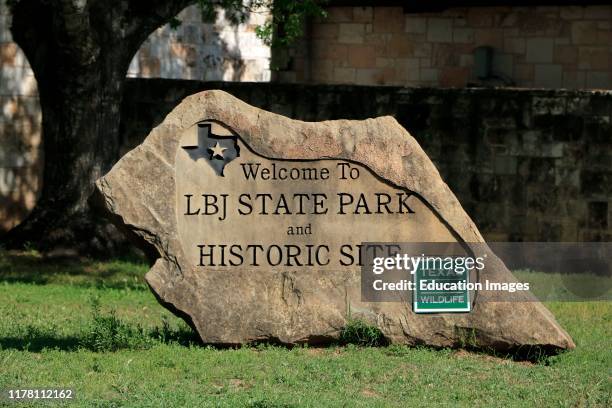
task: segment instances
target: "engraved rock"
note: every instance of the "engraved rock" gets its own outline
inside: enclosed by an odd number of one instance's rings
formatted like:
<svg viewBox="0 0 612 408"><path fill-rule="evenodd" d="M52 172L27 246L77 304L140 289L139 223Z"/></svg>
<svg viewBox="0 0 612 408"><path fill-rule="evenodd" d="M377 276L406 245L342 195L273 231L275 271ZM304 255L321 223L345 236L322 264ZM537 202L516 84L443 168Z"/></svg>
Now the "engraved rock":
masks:
<svg viewBox="0 0 612 408"><path fill-rule="evenodd" d="M476 296L470 313L415 314L407 302L364 302L361 297L359 251L361 242L444 242L483 243L482 236L417 142L391 117L353 121L343 120L307 123L257 109L221 91L205 91L186 98L148 136L142 144L125 155L108 174L97 181L97 193L112 220L145 248L155 261L145 278L159 301L192 325L205 343L233 345L259 341L271 341L288 344L336 342L349 317L359 317L378 327L389 343L424 344L443 347L464 345L467 331L477 345L505 351L525 346L538 346L553 350L574 348L573 341L544 306L537 301L495 302ZM485 277L515 281L509 270L490 252Z"/></svg>

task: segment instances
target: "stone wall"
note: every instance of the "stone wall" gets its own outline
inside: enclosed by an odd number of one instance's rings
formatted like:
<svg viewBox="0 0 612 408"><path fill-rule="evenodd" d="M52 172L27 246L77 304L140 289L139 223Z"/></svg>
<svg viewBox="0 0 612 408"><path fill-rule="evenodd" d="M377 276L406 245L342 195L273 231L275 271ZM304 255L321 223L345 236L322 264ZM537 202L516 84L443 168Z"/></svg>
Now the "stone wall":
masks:
<svg viewBox="0 0 612 408"><path fill-rule="evenodd" d="M9 30L11 18L5 5L4 0L0 0L0 231L11 227L28 213L35 203L42 177L41 141L41 116L36 81L29 65L23 53L13 41Z"/></svg>
<svg viewBox="0 0 612 408"><path fill-rule="evenodd" d="M286 82L303 82L340 84L463 87L470 83L540 88L595 88L612 89L612 6L548 6L544 7L478 7L449 9L440 13L404 13L403 7L331 7L327 19L314 22L309 28L310 36L284 60L285 70L278 73L278 78ZM474 74L476 48L482 46L493 47L492 71L494 77L480 82Z"/></svg>
<svg viewBox="0 0 612 408"><path fill-rule="evenodd" d="M122 132L126 142L125 151L135 146L183 97L205 89L223 89L256 106L298 119L313 121L342 118L360 119L382 115L392 115L415 136L438 167L442 175L487 239L501 241L610 241L612 237L612 91L560 91L504 89L442 89L350 86L319 86L241 83L207 83L192 81L129 80L122 112Z"/></svg>
<svg viewBox="0 0 612 408"><path fill-rule="evenodd" d="M208 23L202 22L202 14L197 6L190 6L177 15L182 24L175 28L165 25L151 34L134 57L128 71L128 76L150 78L155 77L181 79L240 81L269 81L271 76L270 65L271 48L256 37L255 28L265 23L270 16L269 12L265 10L250 13L246 22L241 24L234 24L223 10L218 10L215 22Z"/></svg>

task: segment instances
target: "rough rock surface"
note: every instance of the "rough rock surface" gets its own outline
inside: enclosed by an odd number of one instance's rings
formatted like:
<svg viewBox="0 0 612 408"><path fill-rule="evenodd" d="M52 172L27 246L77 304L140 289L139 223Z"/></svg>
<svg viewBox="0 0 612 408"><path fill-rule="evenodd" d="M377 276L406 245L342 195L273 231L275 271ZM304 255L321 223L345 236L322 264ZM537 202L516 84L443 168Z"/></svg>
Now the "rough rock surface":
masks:
<svg viewBox="0 0 612 408"><path fill-rule="evenodd" d="M266 158L304 160L339 159L361 164L389 183L412 192L440 219L455 239L467 243L484 241L476 227L442 179L435 167L415 140L391 117L354 121L341 120L312 123L297 121L253 107L221 91L207 91L188 97L168 115L162 124L154 129L142 144L124 156L109 173L97 181L97 192L112 220L140 242L157 258L145 278L159 301L193 325L205 343L224 344L241 344L257 341L272 341L286 344L325 343L337 340L351 313L377 325L390 343L419 344L446 347L466 345L466 332L478 346L504 350L535 346L551 350L575 348L573 341L541 303L533 301L507 303L486 301L486 296L477 297L472 312L463 314L417 315L406 304L397 302L362 303L358 270L294 272L272 271L257 273L244 269L234 268L223 273L208 272L196 267L185 253L181 240L176 214L177 154L184 132L203 120L226 124L253 153ZM489 254L488 277L516 280L494 254Z"/></svg>

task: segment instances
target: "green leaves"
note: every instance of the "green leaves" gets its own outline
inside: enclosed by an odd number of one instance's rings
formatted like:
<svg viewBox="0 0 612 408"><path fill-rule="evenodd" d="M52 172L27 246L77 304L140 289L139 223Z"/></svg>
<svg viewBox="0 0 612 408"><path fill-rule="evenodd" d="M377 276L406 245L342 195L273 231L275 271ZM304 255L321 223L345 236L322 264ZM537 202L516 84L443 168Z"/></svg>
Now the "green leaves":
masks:
<svg viewBox="0 0 612 408"><path fill-rule="evenodd" d="M327 15L322 5L326 0L301 0L297 1L287 0L197 0L196 3L201 13L203 23L214 23L216 19L218 10L223 9L228 20L234 25L245 23L248 19L251 13L263 13L270 11L273 16L255 29L257 37L263 40L265 44L274 48L282 48L291 45L303 34L305 23L308 18L323 18ZM168 22L171 28L176 29L182 22L175 17Z"/></svg>
<svg viewBox="0 0 612 408"><path fill-rule="evenodd" d="M303 34L306 19L318 17L322 18L326 17L326 13L321 6L322 1L312 0L293 1L289 0L276 0L274 1L266 1L272 13L272 19L256 29L256 34L260 38L268 45L274 47L285 47L292 44L296 40Z"/></svg>
<svg viewBox="0 0 612 408"><path fill-rule="evenodd" d="M181 21L176 17L172 17L168 23L170 27L172 30L176 30L181 24Z"/></svg>
<svg viewBox="0 0 612 408"><path fill-rule="evenodd" d="M90 301L92 312L92 321L84 336L81 345L88 349L99 352L103 352L116 351L122 349L147 349L153 345L153 341L147 334L143 328L139 325L133 326L119 319L114 309L107 314L102 314L99 298L92 298Z"/></svg>
<svg viewBox="0 0 612 408"><path fill-rule="evenodd" d="M359 319L350 318L341 333L340 338L341 344L352 344L360 346L372 347L383 346L387 344L383 334L380 329Z"/></svg>

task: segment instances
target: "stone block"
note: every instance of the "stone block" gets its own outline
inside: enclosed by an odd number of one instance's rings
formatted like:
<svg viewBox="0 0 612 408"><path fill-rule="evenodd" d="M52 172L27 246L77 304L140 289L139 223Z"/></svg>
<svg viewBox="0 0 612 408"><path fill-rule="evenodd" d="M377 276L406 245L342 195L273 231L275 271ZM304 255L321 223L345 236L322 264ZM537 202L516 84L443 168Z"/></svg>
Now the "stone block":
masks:
<svg viewBox="0 0 612 408"><path fill-rule="evenodd" d="M561 86L562 82L562 66L557 64L535 64L534 80L534 84L536 87L551 88L557 88Z"/></svg>
<svg viewBox="0 0 612 408"><path fill-rule="evenodd" d="M433 68L421 68L420 73L420 79L421 81L432 82L434 83L438 81L439 75L439 69Z"/></svg>
<svg viewBox="0 0 612 408"><path fill-rule="evenodd" d="M463 12L462 15L455 16L453 19L453 26L456 27L466 27L467 25L467 21L465 17L465 12Z"/></svg>
<svg viewBox="0 0 612 408"><path fill-rule="evenodd" d="M432 51L433 47L431 43L421 42L420 43L414 44L413 55L416 57L421 57L428 58L432 56Z"/></svg>
<svg viewBox="0 0 612 408"><path fill-rule="evenodd" d="M578 50L578 68L582 70L593 71L599 71L608 70L610 67L610 52L607 46L581 46Z"/></svg>
<svg viewBox="0 0 612 408"><path fill-rule="evenodd" d="M394 58L376 57L375 61L375 65L377 68L381 68L394 67L395 65L395 60Z"/></svg>
<svg viewBox="0 0 612 408"><path fill-rule="evenodd" d="M544 143L541 148L541 156L551 158L562 158L564 155L565 143Z"/></svg>
<svg viewBox="0 0 612 408"><path fill-rule="evenodd" d="M467 16L467 20L468 26L473 27L492 27L494 22L493 13L485 8L476 7L468 8Z"/></svg>
<svg viewBox="0 0 612 408"><path fill-rule="evenodd" d="M387 35L378 33L371 33L365 32L363 38L363 42L364 44L373 45L380 47L380 45L386 43L387 39Z"/></svg>
<svg viewBox="0 0 612 408"><path fill-rule="evenodd" d="M523 84L525 80L526 81L532 81L534 78L534 66L531 64L515 64L515 70L514 77L519 84Z"/></svg>
<svg viewBox="0 0 612 408"><path fill-rule="evenodd" d="M472 28L454 28L453 33L453 42L456 43L473 43L475 38L474 31Z"/></svg>
<svg viewBox="0 0 612 408"><path fill-rule="evenodd" d="M453 41L453 37L452 20L445 18L428 18L427 35L427 40L431 42L447 42L449 43Z"/></svg>
<svg viewBox="0 0 612 408"><path fill-rule="evenodd" d="M460 52L455 45L451 44L433 44L432 62L432 66L442 68L451 68L458 65Z"/></svg>
<svg viewBox="0 0 612 408"><path fill-rule="evenodd" d="M385 56L394 57L411 57L414 53L414 43L408 40L404 35L398 34L394 34L387 43L385 47L377 47L381 50L384 50Z"/></svg>
<svg viewBox="0 0 612 408"><path fill-rule="evenodd" d="M516 27L518 22L521 17L520 13L514 9L513 11L506 13L499 13L495 18L496 22L496 26L500 27L509 28Z"/></svg>
<svg viewBox="0 0 612 408"><path fill-rule="evenodd" d="M427 32L427 18L416 15L405 15L404 31L407 33L419 34L423 34Z"/></svg>
<svg viewBox="0 0 612 408"><path fill-rule="evenodd" d="M399 69L418 69L420 66L420 60L417 58L400 58L395 60L395 66Z"/></svg>
<svg viewBox="0 0 612 408"><path fill-rule="evenodd" d="M420 64L418 65L422 68L431 68L431 59L429 58L419 58Z"/></svg>
<svg viewBox="0 0 612 408"><path fill-rule="evenodd" d="M396 60L397 79L401 82L406 83L412 83L421 80L420 75L420 63L419 59L413 58L405 58Z"/></svg>
<svg viewBox="0 0 612 408"><path fill-rule="evenodd" d="M376 68L369 68L365 69L356 69L355 74L355 79L356 83L368 85L384 85L393 80L394 78L395 70L391 68L384 68L380 69Z"/></svg>
<svg viewBox="0 0 612 408"><path fill-rule="evenodd" d="M604 6L598 6L593 5L584 7L584 18L586 19L603 20L607 20L612 19L612 6L608 5Z"/></svg>
<svg viewBox="0 0 612 408"><path fill-rule="evenodd" d="M354 45L350 47L348 54L348 62L350 67L357 68L374 68L376 65L376 51L374 46L364 45Z"/></svg>
<svg viewBox="0 0 612 408"><path fill-rule="evenodd" d="M600 44L601 41L597 27L597 25L592 22L588 21L578 21L572 23L571 28L571 39L573 44L582 45L593 45Z"/></svg>
<svg viewBox="0 0 612 408"><path fill-rule="evenodd" d="M542 137L542 132L537 130L529 130L520 134L521 140L521 151L522 155L527 156L537 156L539 152L539 144Z"/></svg>
<svg viewBox="0 0 612 408"><path fill-rule="evenodd" d="M504 40L504 52L508 53L519 54L524 54L526 51L526 42L525 38L507 38L507 36Z"/></svg>
<svg viewBox="0 0 612 408"><path fill-rule="evenodd" d="M348 58L348 45L344 44L338 44L330 41L319 39L313 39L311 46L312 53L311 56L314 62L318 63L322 60L328 60L337 59L338 55L345 62Z"/></svg>
<svg viewBox="0 0 612 408"><path fill-rule="evenodd" d="M6 65L13 66L17 65L17 56L21 51L15 42L6 42L4 43L0 43L0 66Z"/></svg>
<svg viewBox="0 0 612 408"><path fill-rule="evenodd" d="M612 21L598 21L597 24L598 29L603 30L608 30L612 29Z"/></svg>
<svg viewBox="0 0 612 408"><path fill-rule="evenodd" d="M521 33L519 29L517 28L504 28L503 31L504 38L513 38L520 37L521 35Z"/></svg>
<svg viewBox="0 0 612 408"><path fill-rule="evenodd" d="M469 78L470 73L470 69L466 67L450 67L446 68L441 68L440 73L440 86L445 87L465 87Z"/></svg>
<svg viewBox="0 0 612 408"><path fill-rule="evenodd" d="M512 156L498 156L493 159L493 170L495 174L504 175L515 175L517 172L517 158Z"/></svg>
<svg viewBox="0 0 612 408"><path fill-rule="evenodd" d="M354 44L361 44L364 42L365 28L365 24L355 23L342 23L337 27L339 27L338 40L339 43Z"/></svg>
<svg viewBox="0 0 612 408"><path fill-rule="evenodd" d="M526 40L526 56L525 61L532 63L552 63L553 61L554 40L551 38L531 38Z"/></svg>
<svg viewBox="0 0 612 408"><path fill-rule="evenodd" d="M347 68L335 67L333 71L333 78L334 82L341 83L355 83L355 68Z"/></svg>
<svg viewBox="0 0 612 408"><path fill-rule="evenodd" d="M459 66L464 67L473 67L474 63L474 55L472 54L464 54L459 57Z"/></svg>
<svg viewBox="0 0 612 408"><path fill-rule="evenodd" d="M373 20L373 7L354 7L353 10L353 22L359 22L363 23L372 22Z"/></svg>
<svg viewBox="0 0 612 408"><path fill-rule="evenodd" d="M554 48L553 62L560 64L576 64L578 57L578 51L577 47L568 45L556 45Z"/></svg>
<svg viewBox="0 0 612 408"><path fill-rule="evenodd" d="M610 89L612 86L612 77L609 71L605 72L586 72L586 87L593 89Z"/></svg>
<svg viewBox="0 0 612 408"><path fill-rule="evenodd" d="M405 24L403 11L401 7L374 7L374 17L372 25L373 32L378 33L400 33L404 31L404 24Z"/></svg>
<svg viewBox="0 0 612 408"><path fill-rule="evenodd" d="M558 37L554 39L555 45L571 45L571 41L569 37L570 36L565 36L561 37Z"/></svg>
<svg viewBox="0 0 612 408"><path fill-rule="evenodd" d="M1 15L0 17L0 43L9 43L13 41L12 36L9 30L8 25L3 24L3 20Z"/></svg>
<svg viewBox="0 0 612 408"><path fill-rule="evenodd" d="M578 6L565 6L560 8L560 16L562 19L571 20L575 20L582 19L584 15L584 7Z"/></svg>
<svg viewBox="0 0 612 408"><path fill-rule="evenodd" d="M326 83L332 82L333 76L333 71L334 69L332 61L326 60L328 61L319 61L313 66L312 73L312 78L314 81Z"/></svg>
<svg viewBox="0 0 612 408"><path fill-rule="evenodd" d="M353 8L347 7L329 7L326 9L327 13L326 21L330 23L344 23L353 21Z"/></svg>
<svg viewBox="0 0 612 408"><path fill-rule="evenodd" d="M333 39L338 38L340 29L347 33L344 35L350 35L352 27L342 27L346 24L340 24L322 23L318 23L314 25L312 32L312 38L318 38Z"/></svg>
<svg viewBox="0 0 612 408"><path fill-rule="evenodd" d="M140 58L138 63L140 71L138 73L140 77L148 78L155 77L159 77L161 74L161 62L159 58L155 57L149 58Z"/></svg>
<svg viewBox="0 0 612 408"><path fill-rule="evenodd" d="M503 49L504 45L504 34L503 30L497 29L479 29L475 30L474 43L475 46L488 46L492 47L496 49Z"/></svg>
<svg viewBox="0 0 612 408"><path fill-rule="evenodd" d="M485 136L485 140L488 145L494 146L497 152L504 152L505 155L512 155L516 156L519 152L517 133L513 126L504 127L502 126L497 128L493 127L486 129Z"/></svg>

